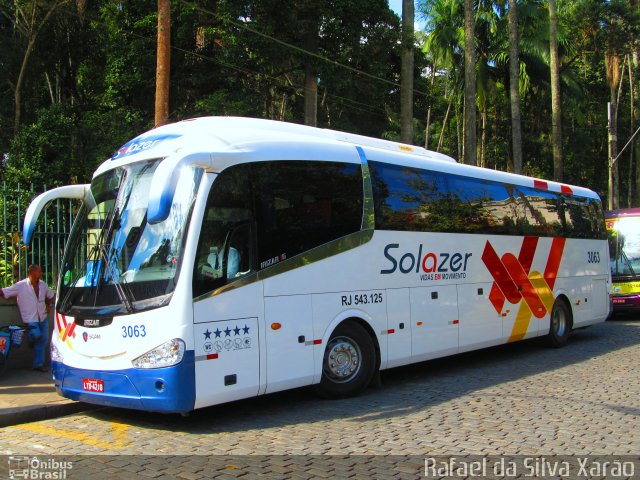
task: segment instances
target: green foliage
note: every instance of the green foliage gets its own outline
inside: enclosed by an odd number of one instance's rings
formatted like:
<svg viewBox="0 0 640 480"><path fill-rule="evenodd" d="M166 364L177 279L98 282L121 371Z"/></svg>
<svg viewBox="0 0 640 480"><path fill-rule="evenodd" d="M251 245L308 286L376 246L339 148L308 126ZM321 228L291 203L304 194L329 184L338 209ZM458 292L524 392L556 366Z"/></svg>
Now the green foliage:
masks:
<svg viewBox="0 0 640 480"><path fill-rule="evenodd" d="M24 184L35 183L39 184L50 183L46 181L57 179L61 182L66 175L67 165L72 164L71 153L69 147L71 143L70 132L74 127L74 118L57 107L42 109L37 116L37 122L24 127L13 140L7 166L5 172L5 176L15 182Z"/></svg>
<svg viewBox="0 0 640 480"><path fill-rule="evenodd" d="M4 288L9 286L19 280L18 275L18 271L22 256L19 234L17 233L8 233L0 236L0 288Z"/></svg>
<svg viewBox="0 0 640 480"><path fill-rule="evenodd" d="M400 22L385 0L297 0L284 5L280 0L177 0L172 2L170 120L207 115L238 115L304 122L304 72L311 71L318 81L318 126L381 137L399 139ZM157 4L151 1L124 1L68 2L44 25L29 61L22 94L22 127L13 135L13 91L26 46L26 37L14 23L16 2L0 1L0 172L5 180L52 185L88 181L94 169L126 141L153 126ZM623 0L571 0L558 4L562 85L565 179L606 194L606 105L609 96L603 51L616 47L621 55L637 47L640 12ZM421 0L417 6L417 20L425 20L426 32L417 32L414 79L414 143L424 145L427 112L430 112L429 147L459 157L462 131L463 51L462 0ZM478 65L478 136L485 166L503 170L512 169L508 87L508 45L505 2L476 2ZM524 173L547 178L552 175L548 51L548 10L543 0L518 1ZM620 101L619 140L630 137L629 91L625 83ZM628 189L629 168L635 176L635 168L625 159L621 166L622 188Z"/></svg>

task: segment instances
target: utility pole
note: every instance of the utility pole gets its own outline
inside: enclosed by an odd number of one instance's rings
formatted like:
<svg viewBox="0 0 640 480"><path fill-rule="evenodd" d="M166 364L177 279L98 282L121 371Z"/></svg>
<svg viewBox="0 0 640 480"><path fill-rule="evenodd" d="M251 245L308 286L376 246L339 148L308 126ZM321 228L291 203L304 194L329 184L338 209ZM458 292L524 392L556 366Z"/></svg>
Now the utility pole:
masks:
<svg viewBox="0 0 640 480"><path fill-rule="evenodd" d="M615 200L617 194L617 166L615 165L617 146L617 142L616 125L615 125L612 108L613 108L612 103L608 102L607 108L608 120L608 196L608 210L615 210L618 206Z"/></svg>
<svg viewBox="0 0 640 480"><path fill-rule="evenodd" d="M169 111L169 95L170 73L170 0L158 0L158 17L157 50L156 85L155 108L155 126L157 127L168 123Z"/></svg>

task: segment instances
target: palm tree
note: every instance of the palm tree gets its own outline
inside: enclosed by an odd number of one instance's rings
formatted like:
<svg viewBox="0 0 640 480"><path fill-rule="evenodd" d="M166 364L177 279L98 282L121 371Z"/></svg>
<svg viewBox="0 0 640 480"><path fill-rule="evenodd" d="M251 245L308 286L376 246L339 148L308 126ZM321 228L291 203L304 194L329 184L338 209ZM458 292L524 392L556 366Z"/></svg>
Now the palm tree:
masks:
<svg viewBox="0 0 640 480"><path fill-rule="evenodd" d="M464 97L465 101L464 106L464 163L472 165L477 165L476 143L476 71L475 24L475 16L473 8L473 0L464 0L464 65L465 77Z"/></svg>
<svg viewBox="0 0 640 480"><path fill-rule="evenodd" d="M509 46L509 76L510 94L512 137L512 145L514 173L522 173L522 142L521 119L520 103L519 84L519 56L518 33L518 22L516 0L508 0L508 4Z"/></svg>
<svg viewBox="0 0 640 480"><path fill-rule="evenodd" d="M554 180L558 181L562 181L563 177L562 141L561 121L562 115L560 99L560 70L557 39L557 23L556 4L555 0L549 0L549 40L550 62L551 95L552 101L552 130L553 174Z"/></svg>
<svg viewBox="0 0 640 480"><path fill-rule="evenodd" d="M460 0L428 0L420 5L421 11L427 15L425 39L422 49L431 59L432 68L444 73L443 77L446 83L444 95L447 100L447 108L443 118L441 131L437 144L436 151L441 151L444 144L444 137L451 108L455 102L461 102L464 80L461 74L463 70L463 52L462 47L464 26L462 22L462 11L463 5ZM460 147L462 142L458 142L458 158L462 158Z"/></svg>
<svg viewBox="0 0 640 480"><path fill-rule="evenodd" d="M401 137L401 141L405 143L413 143L413 81L414 59L414 7L413 0L403 0L402 5L402 46L401 69L401 113L400 117Z"/></svg>
<svg viewBox="0 0 640 480"><path fill-rule="evenodd" d="M625 66L624 61L630 58L630 54L637 45L637 39L640 32L640 16L634 6L624 1L608 1L602 4L601 22L599 24L602 30L602 35L605 45L604 51L607 81L610 89L609 126L609 157L610 161L609 178L609 208L620 208L619 164L611 161L618 157L617 133L618 111L618 106ZM633 92L630 92L630 97L633 98Z"/></svg>

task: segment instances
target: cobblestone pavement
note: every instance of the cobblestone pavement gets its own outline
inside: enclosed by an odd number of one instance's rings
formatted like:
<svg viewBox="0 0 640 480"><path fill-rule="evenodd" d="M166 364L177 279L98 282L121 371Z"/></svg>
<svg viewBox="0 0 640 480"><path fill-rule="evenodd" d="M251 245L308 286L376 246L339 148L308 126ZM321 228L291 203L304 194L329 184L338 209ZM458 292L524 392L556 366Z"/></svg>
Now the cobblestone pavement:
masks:
<svg viewBox="0 0 640 480"><path fill-rule="evenodd" d="M105 408L61 418L0 429L0 455L92 455L76 458L78 465L91 464L98 478L110 478L118 472L157 478L200 478L213 472L229 478L258 475L260 465L269 459L269 477L296 478L365 478L415 478L419 469L424 474L424 456L473 455L591 455L640 456L640 320L612 321L574 332L568 346L554 350L535 340L478 351L382 372L382 388L371 388L356 398L333 401L319 399L311 389L295 390L199 410L186 417ZM387 460L352 462L352 458L368 459L385 454ZM212 465L212 458L181 455L225 455ZM94 457L102 455L141 455L137 457ZM0 462L0 476L7 465Z"/></svg>

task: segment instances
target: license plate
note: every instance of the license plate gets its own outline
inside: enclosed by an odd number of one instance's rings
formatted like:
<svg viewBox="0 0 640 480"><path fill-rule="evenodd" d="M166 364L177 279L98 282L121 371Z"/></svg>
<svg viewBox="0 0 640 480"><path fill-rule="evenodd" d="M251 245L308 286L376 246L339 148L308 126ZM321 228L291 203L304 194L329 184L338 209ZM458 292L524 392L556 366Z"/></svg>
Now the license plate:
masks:
<svg viewBox="0 0 640 480"><path fill-rule="evenodd" d="M104 380L85 378L83 380L83 390L87 391L92 392L104 393Z"/></svg>
<svg viewBox="0 0 640 480"><path fill-rule="evenodd" d="M623 298L614 298L613 301L614 304L623 304L625 303L625 299Z"/></svg>

